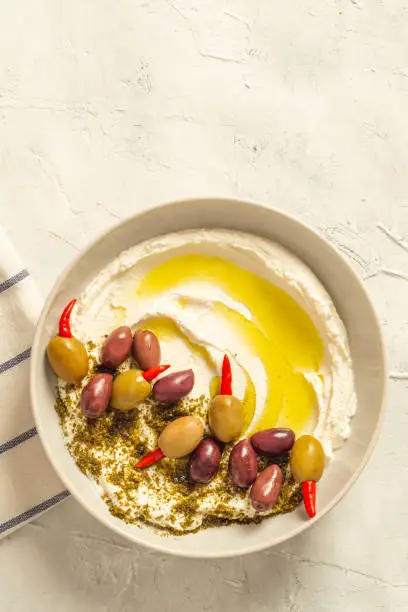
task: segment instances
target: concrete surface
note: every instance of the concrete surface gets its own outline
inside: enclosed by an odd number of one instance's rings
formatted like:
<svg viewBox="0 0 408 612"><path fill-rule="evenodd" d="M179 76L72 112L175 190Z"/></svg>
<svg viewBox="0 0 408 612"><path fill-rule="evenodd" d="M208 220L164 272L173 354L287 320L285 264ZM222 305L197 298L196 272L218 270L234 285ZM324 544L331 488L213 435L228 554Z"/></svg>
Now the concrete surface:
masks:
<svg viewBox="0 0 408 612"><path fill-rule="evenodd" d="M94 521L72 499L0 543L0 610L7 612L45 611L62 612L153 610L159 612L238 611L402 611L408 609L408 494L406 485L408 424L408 309L408 8L404 0L341 0L318 3L309 0L273 3L268 0L159 0L152 2L141 0L43 0L22 3L0 0L2 31L0 42L0 218L45 293L78 249L117 219L157 202L186 196L217 195L248 197L283 208L319 229L352 260L374 300L384 325L389 352L391 376L389 405L380 442L370 463L351 493L332 513L308 533L276 549L242 559L200 563L168 558L129 546Z"/></svg>

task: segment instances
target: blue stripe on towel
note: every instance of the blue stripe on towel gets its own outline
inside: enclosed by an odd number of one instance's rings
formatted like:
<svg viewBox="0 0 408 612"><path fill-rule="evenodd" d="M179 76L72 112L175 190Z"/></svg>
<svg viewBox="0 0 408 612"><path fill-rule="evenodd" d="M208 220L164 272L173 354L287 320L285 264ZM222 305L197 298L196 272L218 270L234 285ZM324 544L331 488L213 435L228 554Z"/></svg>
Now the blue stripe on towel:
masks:
<svg viewBox="0 0 408 612"><path fill-rule="evenodd" d="M2 444L0 444L0 455L7 451L37 435L37 431L36 427L31 428L31 429L24 432Z"/></svg>
<svg viewBox="0 0 408 612"><path fill-rule="evenodd" d="M0 294L4 291L17 284L29 276L29 273L27 269L22 269L22 270L13 276L0 283Z"/></svg>
<svg viewBox="0 0 408 612"><path fill-rule="evenodd" d="M15 366L29 358L31 354L31 348L26 349L26 350L7 361L6 362L0 363L0 374Z"/></svg>
<svg viewBox="0 0 408 612"><path fill-rule="evenodd" d="M9 530L33 518L37 515L47 510L59 502L66 498L70 496L69 491L65 490L48 499L18 515L0 524L0 534L4 533Z"/></svg>

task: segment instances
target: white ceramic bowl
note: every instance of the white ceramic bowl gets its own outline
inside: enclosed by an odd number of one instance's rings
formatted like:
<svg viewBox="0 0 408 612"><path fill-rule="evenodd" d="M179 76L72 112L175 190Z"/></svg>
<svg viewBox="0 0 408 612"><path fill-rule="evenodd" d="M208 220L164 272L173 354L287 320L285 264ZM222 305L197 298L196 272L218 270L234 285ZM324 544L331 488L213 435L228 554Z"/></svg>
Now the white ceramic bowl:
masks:
<svg viewBox="0 0 408 612"><path fill-rule="evenodd" d="M325 240L303 224L282 212L246 202L213 198L178 202L157 207L130 218L110 230L80 254L58 279L46 302L37 326L31 360L31 397L36 424L47 454L59 476L76 499L96 518L110 528L132 541L163 552L190 557L222 557L239 555L267 548L282 542L306 529L329 511L345 494L360 474L370 455L377 440L386 387L386 358L379 322L361 281L341 254ZM78 296L94 276L122 251L140 242L161 234L193 228L224 228L249 232L279 242L303 260L319 277L332 297L348 331L353 361L358 399L358 411L352 423L352 435L339 451L318 487L318 514L314 520L307 520L301 507L292 513L263 521L260 525L222 527L180 537L160 536L148 529L126 524L110 514L94 483L82 474L67 451L54 407L55 393L55 379L46 363L46 347L50 338L55 335L57 322L63 306L74 296Z"/></svg>

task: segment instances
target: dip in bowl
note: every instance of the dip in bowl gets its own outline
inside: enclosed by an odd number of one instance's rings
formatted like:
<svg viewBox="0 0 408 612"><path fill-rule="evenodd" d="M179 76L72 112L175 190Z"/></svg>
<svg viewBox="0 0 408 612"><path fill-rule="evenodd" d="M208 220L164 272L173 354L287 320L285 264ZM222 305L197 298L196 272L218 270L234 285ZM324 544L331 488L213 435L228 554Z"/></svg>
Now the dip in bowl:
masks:
<svg viewBox="0 0 408 612"><path fill-rule="evenodd" d="M308 228L284 214L248 203L215 199L181 202L159 207L123 222L86 250L62 276L47 301L38 325L33 350L31 381L32 398L38 429L53 465L72 494L101 521L132 540L170 553L192 556L226 556L254 551L280 542L305 529L338 501L360 472L375 442L385 386L384 351L378 322L360 280L337 251ZM119 434L93 446L89 426L79 410L81 393L88 380L75 387L59 383L59 399L65 408L57 414L54 408L56 380L44 355L64 305L73 297L79 297L72 316L72 333L86 345L95 369L106 335L122 325L152 330L160 340L164 360L174 369L194 371L194 387L172 413L149 399L137 409L137 424L119 422ZM300 501L299 485L292 480L288 458L279 459L283 475L283 493L275 505L260 514L252 502L250 489L233 488L228 480L228 460L234 444L258 431L274 427L290 428L298 436L311 433L323 444L327 470L318 485L318 509L316 519L308 520ZM154 449L165 423L187 414L202 420L207 437L213 433L206 419L225 353L231 361L234 394L243 405L244 421L242 429L231 445L223 446L219 473L207 484L192 485L183 478L185 459L166 459L136 475L134 466L144 452ZM277 462L259 459L259 473ZM136 440L122 444L122 436Z"/></svg>

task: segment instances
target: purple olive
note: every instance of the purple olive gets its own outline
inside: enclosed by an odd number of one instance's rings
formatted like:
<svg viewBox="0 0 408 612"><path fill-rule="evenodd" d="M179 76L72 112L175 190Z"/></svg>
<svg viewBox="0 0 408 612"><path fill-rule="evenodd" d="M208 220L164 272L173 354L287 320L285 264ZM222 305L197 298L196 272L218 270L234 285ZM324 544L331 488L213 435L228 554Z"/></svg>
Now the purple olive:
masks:
<svg viewBox="0 0 408 612"><path fill-rule="evenodd" d="M250 495L252 506L257 512L264 512L274 507L278 500L283 479L282 471L278 465L274 464L269 466L260 473L252 487Z"/></svg>
<svg viewBox="0 0 408 612"><path fill-rule="evenodd" d="M154 333L148 330L139 329L134 333L133 344L133 355L142 370L146 370L153 367L160 365L161 357L161 353L159 341Z"/></svg>
<svg viewBox="0 0 408 612"><path fill-rule="evenodd" d="M190 470L190 477L193 482L202 483L208 483L214 476L218 469L221 457L221 450L219 445L213 438L207 438L202 440L191 456L189 468Z"/></svg>
<svg viewBox="0 0 408 612"><path fill-rule="evenodd" d="M83 414L88 418L94 419L100 417L105 411L109 403L111 397L113 376L107 373L102 373L94 376L87 384L82 391L80 403Z"/></svg>
<svg viewBox="0 0 408 612"><path fill-rule="evenodd" d="M283 428L271 428L255 433L251 438L251 442L254 449L259 455L270 457L278 456L290 451L294 444L295 440L295 434L291 429Z"/></svg>
<svg viewBox="0 0 408 612"><path fill-rule="evenodd" d="M232 450L229 459L229 473L235 485L239 487L248 487L255 481L257 474L257 460L256 455L249 440L245 439L237 443Z"/></svg>
<svg viewBox="0 0 408 612"><path fill-rule="evenodd" d="M170 374L158 380L153 387L153 394L154 398L158 403L169 404L175 403L187 395L192 389L194 385L194 371L190 369Z"/></svg>
<svg viewBox="0 0 408 612"><path fill-rule="evenodd" d="M121 326L113 331L106 339L102 348L101 365L112 369L118 367L128 356L131 350L132 342L132 333L130 327L126 326Z"/></svg>

